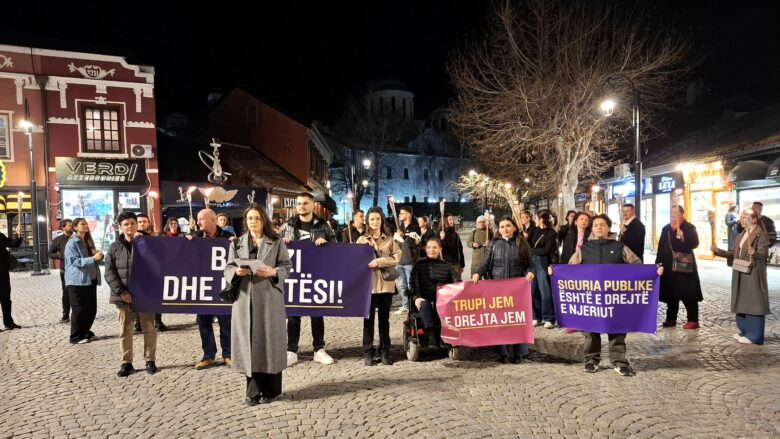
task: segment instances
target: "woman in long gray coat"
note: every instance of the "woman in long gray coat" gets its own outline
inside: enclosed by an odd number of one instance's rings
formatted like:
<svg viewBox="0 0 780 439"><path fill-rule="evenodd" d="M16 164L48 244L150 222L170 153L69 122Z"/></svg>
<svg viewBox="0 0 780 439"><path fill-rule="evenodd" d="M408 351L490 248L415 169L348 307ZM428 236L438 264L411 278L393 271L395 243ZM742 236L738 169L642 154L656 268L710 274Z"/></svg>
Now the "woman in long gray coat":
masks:
<svg viewBox="0 0 780 439"><path fill-rule="evenodd" d="M770 313L768 291L766 263L769 245L768 235L753 211L748 209L740 214L740 222L744 230L738 234L731 249L724 251L713 246L712 250L717 256L748 261L752 261L753 265L749 274L733 271L732 278L731 301L731 311L736 314L736 321L739 331L734 337L738 342L747 344L751 343L759 345L764 344L765 316Z"/></svg>
<svg viewBox="0 0 780 439"><path fill-rule="evenodd" d="M244 374L247 380L246 403L251 406L269 403L282 392L282 372L286 367L286 333L284 291L284 283L289 274L291 266L287 248L274 229L270 219L260 205L252 204L244 213L245 228L249 231L231 244L225 274L226 281L232 284L240 283L240 291L232 309L232 326L231 334L233 369ZM260 260L264 264L253 272L248 265L239 265L239 260Z"/></svg>

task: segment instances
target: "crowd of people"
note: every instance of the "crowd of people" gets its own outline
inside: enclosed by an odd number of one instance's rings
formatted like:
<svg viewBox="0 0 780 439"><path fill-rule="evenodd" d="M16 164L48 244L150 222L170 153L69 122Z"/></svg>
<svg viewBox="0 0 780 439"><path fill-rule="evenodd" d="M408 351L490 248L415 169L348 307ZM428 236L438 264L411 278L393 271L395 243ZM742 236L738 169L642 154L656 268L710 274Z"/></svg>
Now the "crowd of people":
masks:
<svg viewBox="0 0 780 439"><path fill-rule="evenodd" d="M298 362L302 317L285 317L284 282L291 270L286 244L293 241L309 241L320 247L337 241L372 246L375 256L366 266L372 273L370 313L363 323L362 347L365 366L391 365L390 311L395 293L403 298L397 314L420 315L431 347L442 348L440 319L436 310L436 287L462 280L465 266L464 247L452 216L445 214L439 230L434 230L428 217L415 218L412 207L401 206L394 231L380 207L353 211L352 221L337 233L328 221L314 214L314 197L304 192L296 198L296 215L280 225L274 222L260 205L251 204L243 214L244 233L238 238L227 217L207 208L197 213L197 233L184 234L176 218L169 218L159 236L195 239L226 238L231 240L225 278L238 292L230 315L197 315L203 353L193 367L199 371L218 365L214 323L218 323L223 364L246 376L246 403L252 405L268 403L282 392L282 370ZM549 329L557 327L550 280L556 264L639 264L643 263L646 228L636 216L632 204L624 204L618 234L611 233L612 222L608 215L568 211L562 225L550 210L522 211L517 218L506 216L497 220L488 212L479 217L465 244L472 251L471 280L525 278L532 284L533 326ZM97 310L97 286L105 279L118 316L121 363L117 376L125 377L135 372L133 365L133 331L143 333L145 371L156 374L157 332L166 329L159 315L140 313L133 310L133 290L130 279L134 239L152 233L147 215L123 211L115 218L120 232L105 254L96 248L85 218L59 221L62 234L51 242L50 258L61 261L62 311L60 322L70 324L70 344L88 344L96 335L91 331ZM733 271L731 307L739 332L733 336L739 343L764 344L765 317L769 312L766 257L776 234L772 220L762 215L760 202L748 209L725 218L731 233L727 250L712 246L713 254L726 258ZM673 206L669 224L662 229L655 261L660 279L660 301L668 304L663 327L676 327L680 301L687 311L686 331L699 329L698 306L703 297L694 251L700 244L696 227L686 220L684 207ZM19 230L10 238L0 233L0 282L0 301L5 329L20 329L11 316L8 248L20 245ZM610 363L621 376L632 375L626 352L626 334L608 334ZM336 362L326 351L325 322L323 317L310 317L314 361L328 366ZM584 332L585 372L599 371L601 334ZM496 346L499 363L519 363L529 353L527 344ZM265 263L254 271L239 261L257 258ZM375 320L378 327L378 351L374 346ZM285 327L286 339L279 336Z"/></svg>

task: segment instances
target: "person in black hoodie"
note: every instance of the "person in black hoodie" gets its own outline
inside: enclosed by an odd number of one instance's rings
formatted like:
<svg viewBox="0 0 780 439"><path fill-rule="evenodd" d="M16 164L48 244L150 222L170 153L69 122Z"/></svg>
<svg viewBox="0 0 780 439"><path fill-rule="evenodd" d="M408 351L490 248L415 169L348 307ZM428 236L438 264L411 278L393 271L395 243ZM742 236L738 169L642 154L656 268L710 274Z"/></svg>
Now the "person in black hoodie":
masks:
<svg viewBox="0 0 780 439"><path fill-rule="evenodd" d="M592 234L589 240L576 250L568 264L642 264L641 260L623 243L609 238L609 231L612 225L611 219L606 215L602 214L594 217L592 223ZM626 333L613 333L608 335L610 361L616 372L623 376L631 376L632 372L626 357ZM593 373L597 372L601 357L601 334L584 331L586 360L584 368L585 372ZM663 267L659 266L657 270L658 275L662 276L664 271ZM549 267L548 274L553 276L553 267Z"/></svg>
<svg viewBox="0 0 780 439"><path fill-rule="evenodd" d="M646 233L645 226L635 215L635 209L633 204L627 203L621 209L623 220L620 226L620 231L619 240L629 247L636 256L643 261L645 242L645 237Z"/></svg>
<svg viewBox="0 0 780 439"><path fill-rule="evenodd" d="M484 253L482 263L476 273L472 274L472 280L476 283L481 279L504 279L525 277L529 282L533 282L535 277L531 252L528 243L520 232L516 223L509 217L503 217L499 222L499 234L490 241ZM516 344L512 346L513 356L508 360L509 346L505 345L499 346L500 352L499 362L504 363L508 362L517 363L521 361L523 356L528 355L528 346L524 344Z"/></svg>
<svg viewBox="0 0 780 439"><path fill-rule="evenodd" d="M555 313L550 284L546 269L554 262L557 251L557 234L553 228L551 215L549 211L543 210L537 214L537 227L531 229L528 241L532 248L533 262L535 278L532 283L533 317L535 326L543 323L546 329L551 329L555 327Z"/></svg>
<svg viewBox="0 0 780 439"><path fill-rule="evenodd" d="M452 265L456 272L461 274L465 266L465 261L462 242L457 232L454 227L454 217L451 215L445 215L443 228L440 232L440 237L443 246L442 255L444 260Z"/></svg>
<svg viewBox="0 0 780 439"><path fill-rule="evenodd" d="M157 336L154 324L154 315L150 313L140 313L133 310L130 278L132 255L132 242L137 232L137 221L136 216L133 212L123 211L116 219L122 231L117 240L110 245L106 258L105 278L110 290L109 302L117 307L120 330L119 334L122 357L122 363L117 373L118 377L126 377L134 372L133 363L133 333L131 326L136 317L140 319L144 335L144 352L145 366L147 373L152 374L156 373L157 369L155 361Z"/></svg>
<svg viewBox="0 0 780 439"><path fill-rule="evenodd" d="M461 280L459 275L452 266L441 259L442 244L438 237L431 237L426 244L426 257L416 262L411 272L409 294L415 307L419 310L429 341L429 346L437 349L441 349L441 322L436 307L436 293L439 286L455 283Z"/></svg>
<svg viewBox="0 0 780 439"><path fill-rule="evenodd" d="M414 264L419 260L421 236L421 232L416 220L413 217L413 209L408 206L402 206L399 211L398 215L399 219L399 229L393 235L394 240L397 241L402 251L401 259L396 268L399 273L399 277L396 281L398 290L402 299L402 307L394 314L401 315L407 314L409 310L409 297L408 293L411 274Z"/></svg>
<svg viewBox="0 0 780 439"><path fill-rule="evenodd" d="M60 222L60 229L63 233L52 240L49 250L49 259L60 260L60 277L62 289L62 314L59 323L68 323L70 320L70 305L68 292L65 284L64 271L64 262L63 262L65 247L73 232L72 220L65 219Z"/></svg>

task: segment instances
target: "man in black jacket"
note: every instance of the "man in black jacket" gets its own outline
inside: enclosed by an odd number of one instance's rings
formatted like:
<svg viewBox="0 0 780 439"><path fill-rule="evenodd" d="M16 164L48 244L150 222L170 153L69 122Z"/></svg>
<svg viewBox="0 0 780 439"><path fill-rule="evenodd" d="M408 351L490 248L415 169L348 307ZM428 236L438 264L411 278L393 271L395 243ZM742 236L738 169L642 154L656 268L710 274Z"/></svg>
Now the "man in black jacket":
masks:
<svg viewBox="0 0 780 439"><path fill-rule="evenodd" d="M633 204L627 203L621 208L623 220L620 226L620 231L619 240L625 244L641 261L643 257L644 252L646 231L645 226L635 215L635 209Z"/></svg>
<svg viewBox="0 0 780 439"><path fill-rule="evenodd" d="M68 219L64 219L59 223L62 234L52 240L49 250L49 259L60 260L60 276L62 291L62 314L59 323L66 323L70 321L70 308L69 295L65 285L64 272L64 253L67 242L73 233L72 220Z"/></svg>
<svg viewBox="0 0 780 439"><path fill-rule="evenodd" d="M215 365L215 361L217 349L213 326L213 321L215 316L219 324L220 332L220 341L224 363L228 367L232 367L231 348L231 315L198 314L197 320L202 343L203 353L202 359L196 363L195 368L197 370L205 369ZM223 230L217 224L217 216L214 210L206 208L200 211L197 215L197 221L199 229L197 234L197 238L224 238L229 239L235 236L231 233ZM193 235L189 235L187 239L193 239Z"/></svg>
<svg viewBox="0 0 780 439"><path fill-rule="evenodd" d="M12 317L12 308L10 276L10 256L7 247L19 247L22 242L21 228L17 225L14 229L16 237L8 237L0 231L0 307L3 317L3 323L6 330L20 329L21 327L15 323Z"/></svg>
<svg viewBox="0 0 780 439"><path fill-rule="evenodd" d="M297 214L281 227L280 235L286 243L293 241L310 241L319 246L331 242L336 242L335 233L330 225L314 213L314 197L308 193L302 193L297 196L296 205ZM325 345L324 334L324 317L310 317L313 341L314 361L328 365L335 362L331 356L324 349ZM301 327L301 317L289 316L287 320L287 362L289 366L298 361L297 353L299 346Z"/></svg>
<svg viewBox="0 0 780 439"><path fill-rule="evenodd" d="M767 231L770 248L777 240L777 234L775 225L773 220L767 217L762 215L763 207L763 203L757 201L752 204L752 209L755 213L760 222Z"/></svg>
<svg viewBox="0 0 780 439"><path fill-rule="evenodd" d="M401 259L396 268L399 273L399 277L396 281L398 290L402 300L402 307L394 314L401 315L407 314L410 309L408 291L410 287L410 279L412 268L419 258L420 252L421 232L416 220L413 217L413 209L409 206L402 206L399 211L398 215L399 219L399 230L394 233L394 238L400 245L402 253Z"/></svg>
<svg viewBox="0 0 780 439"><path fill-rule="evenodd" d="M357 241L358 237L362 236L365 231L364 216L364 212L361 210L356 210L352 216L352 222L346 226L342 232L342 238L341 242L348 243L354 243Z"/></svg>
<svg viewBox="0 0 780 439"><path fill-rule="evenodd" d="M109 302L117 306L120 330L119 335L121 341L122 363L117 373L118 377L126 377L134 372L133 363L133 337L132 324L136 318L140 319L144 335L144 354L146 373L153 374L157 372L155 361L157 336L154 324L154 315L149 313L138 313L132 309L133 296L131 291L130 278L132 255L132 242L137 232L137 217L133 212L125 211L118 215L117 219L121 232L117 240L110 245L106 258L105 278L110 290Z"/></svg>

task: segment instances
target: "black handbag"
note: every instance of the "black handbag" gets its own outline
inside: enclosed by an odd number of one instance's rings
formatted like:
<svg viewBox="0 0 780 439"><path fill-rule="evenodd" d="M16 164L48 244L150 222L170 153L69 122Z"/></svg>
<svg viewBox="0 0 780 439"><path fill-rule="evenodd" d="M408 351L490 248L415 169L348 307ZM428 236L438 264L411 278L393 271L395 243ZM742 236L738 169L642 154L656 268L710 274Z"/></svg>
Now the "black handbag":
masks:
<svg viewBox="0 0 780 439"><path fill-rule="evenodd" d="M673 255L672 272L679 273L693 273L694 269L694 257L693 253L679 252L673 249L670 237L671 233L671 228L667 237L670 249Z"/></svg>
<svg viewBox="0 0 780 439"><path fill-rule="evenodd" d="M234 303L237 299L240 292L241 277L237 276L234 276L230 284L220 291L219 294L220 299L224 302L230 303ZM236 243L238 240L232 242L234 252L235 252L237 256L237 248Z"/></svg>

